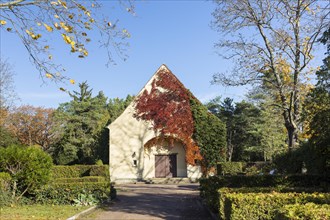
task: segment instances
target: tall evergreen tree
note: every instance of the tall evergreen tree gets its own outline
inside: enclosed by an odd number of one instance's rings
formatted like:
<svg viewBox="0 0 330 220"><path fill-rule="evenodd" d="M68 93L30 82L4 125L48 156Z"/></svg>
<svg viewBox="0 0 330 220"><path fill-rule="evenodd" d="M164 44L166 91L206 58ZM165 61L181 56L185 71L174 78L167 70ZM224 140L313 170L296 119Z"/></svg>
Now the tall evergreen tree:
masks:
<svg viewBox="0 0 330 220"><path fill-rule="evenodd" d="M82 164L92 164L98 159L105 159L101 157L108 147L101 137L102 136L102 132L107 124L109 117L106 107L107 98L104 96L103 92L99 92L98 96L92 97L92 89L89 89L87 82L79 84L80 92L75 91L69 95L74 99L69 102L60 105L60 106L56 111L55 116L59 122L59 129L63 131L63 138L54 148L54 159L57 164L73 164L77 163Z"/></svg>

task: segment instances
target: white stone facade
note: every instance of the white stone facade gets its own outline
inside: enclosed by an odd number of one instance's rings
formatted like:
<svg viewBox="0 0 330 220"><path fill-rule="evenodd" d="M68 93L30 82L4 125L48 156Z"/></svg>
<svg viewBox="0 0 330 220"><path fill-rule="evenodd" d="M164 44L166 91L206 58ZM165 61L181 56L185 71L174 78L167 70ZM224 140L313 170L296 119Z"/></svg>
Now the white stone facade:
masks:
<svg viewBox="0 0 330 220"><path fill-rule="evenodd" d="M169 143L163 142L148 148L144 147L146 143L157 136L152 128L151 123L141 120L137 120L134 116L135 111L134 107L135 103L134 100L119 117L112 123L108 126L110 135L109 142L109 157L110 177L112 182L131 182L145 180L156 177L155 158L158 155L176 155L176 177L189 178L195 180L201 177L201 170L199 166L195 166L187 165L185 159L185 150L183 144L175 140L173 146L169 146ZM141 91L140 94L146 89L150 90L152 81L157 77L157 72L163 68L168 68L164 65L162 65Z"/></svg>

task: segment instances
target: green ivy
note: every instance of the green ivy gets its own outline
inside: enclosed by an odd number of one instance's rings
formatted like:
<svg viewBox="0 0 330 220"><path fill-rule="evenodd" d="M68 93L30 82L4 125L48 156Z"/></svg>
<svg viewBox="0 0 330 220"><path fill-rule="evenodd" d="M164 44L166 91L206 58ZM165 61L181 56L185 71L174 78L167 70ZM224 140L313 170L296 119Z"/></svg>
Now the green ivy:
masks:
<svg viewBox="0 0 330 220"><path fill-rule="evenodd" d="M196 141L203 159L202 164L207 168L215 167L218 162L225 161L226 147L226 129L224 123L218 118L209 112L205 106L200 103L197 99L191 96L190 99L190 104L194 122L194 128L193 139Z"/></svg>

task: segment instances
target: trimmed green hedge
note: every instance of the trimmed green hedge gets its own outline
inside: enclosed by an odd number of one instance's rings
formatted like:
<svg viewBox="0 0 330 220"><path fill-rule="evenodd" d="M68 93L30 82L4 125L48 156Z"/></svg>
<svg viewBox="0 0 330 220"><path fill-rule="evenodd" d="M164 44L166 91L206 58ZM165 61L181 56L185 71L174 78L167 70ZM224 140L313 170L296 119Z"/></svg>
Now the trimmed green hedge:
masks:
<svg viewBox="0 0 330 220"><path fill-rule="evenodd" d="M271 171L274 165L268 162L219 162L221 163L217 163L217 175L235 175L239 174L254 175L261 174L259 173L267 174Z"/></svg>
<svg viewBox="0 0 330 220"><path fill-rule="evenodd" d="M317 220L315 219L325 220L330 219L330 204L320 204L309 203L305 204L300 204L286 205L282 208L276 211L275 218L273 219L278 220Z"/></svg>
<svg viewBox="0 0 330 220"><path fill-rule="evenodd" d="M270 187L278 191L285 190L285 188L292 188L293 193L297 188L312 188L320 192L324 192L329 191L329 177L325 176L311 175L291 175L287 176L277 175L259 175L257 176L217 176L206 178L200 179L200 193L201 197L205 199L210 208L214 211L217 211L219 202L218 201L218 190L223 187L236 188L245 187L249 188L266 187Z"/></svg>
<svg viewBox="0 0 330 220"><path fill-rule="evenodd" d="M109 166L107 165L79 165L65 166L59 165L61 166L54 166L52 170L52 177L53 179L62 178L77 178L87 176L100 176L104 177L109 178Z"/></svg>
<svg viewBox="0 0 330 220"><path fill-rule="evenodd" d="M311 194L303 193L284 193L272 192L270 193L228 193L224 194L224 205L223 209L219 209L220 215L222 219L239 220L243 219L256 220L262 219L264 220L268 220L274 219L277 211L285 205L292 204L304 204L308 203L325 204L330 203L330 193L315 193Z"/></svg>
<svg viewBox="0 0 330 220"><path fill-rule="evenodd" d="M84 176L86 177L74 178L58 178L54 179L54 182L57 183L68 183L85 182L105 182L109 179L104 178L106 177L98 176Z"/></svg>
<svg viewBox="0 0 330 220"><path fill-rule="evenodd" d="M74 200L78 198L81 194L88 195L93 195L95 199L101 202L109 198L110 192L110 182L77 182L75 183L55 183L44 186L43 188L37 191L35 196L36 202L46 204L73 204Z"/></svg>

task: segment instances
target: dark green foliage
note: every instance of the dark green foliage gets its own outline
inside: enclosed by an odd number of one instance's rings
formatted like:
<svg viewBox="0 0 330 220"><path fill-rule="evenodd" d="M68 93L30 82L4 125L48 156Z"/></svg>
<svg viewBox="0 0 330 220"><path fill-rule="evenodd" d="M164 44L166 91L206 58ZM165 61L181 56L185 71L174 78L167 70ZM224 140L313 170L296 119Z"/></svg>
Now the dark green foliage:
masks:
<svg viewBox="0 0 330 220"><path fill-rule="evenodd" d="M111 124L114 120L118 118L128 106L132 101L134 98L134 96L128 95L127 95L126 99L121 99L117 98L109 99L108 105L108 109L110 117L108 124Z"/></svg>
<svg viewBox="0 0 330 220"><path fill-rule="evenodd" d="M52 169L52 177L53 179L64 178L78 178L88 176L98 176L102 177L109 178L109 166L107 165L73 165L71 166L54 166Z"/></svg>
<svg viewBox="0 0 330 220"><path fill-rule="evenodd" d="M303 143L300 147L289 152L284 153L279 155L275 157L274 161L273 161L275 165L277 170L281 173L286 174L297 174L301 173L304 168L308 174L330 175L330 146L325 143L318 143L318 144L311 142L315 139L312 137L310 141L306 143Z"/></svg>
<svg viewBox="0 0 330 220"><path fill-rule="evenodd" d="M64 183L54 183L46 185L36 192L35 197L36 202L40 203L51 204L73 204L76 198L77 200L81 194L88 195L92 195L97 201L101 202L105 200L109 197L110 191L110 185L109 181L107 182L86 182Z"/></svg>
<svg viewBox="0 0 330 220"><path fill-rule="evenodd" d="M325 204L330 203L330 193L282 193L273 192L269 193L228 193L224 195L224 211L219 209L221 216L225 215L223 219L237 220L246 219L252 220L265 219L263 220L270 219L268 220L274 219L277 210L288 204L303 204L310 203Z"/></svg>
<svg viewBox="0 0 330 220"><path fill-rule="evenodd" d="M50 156L41 149L37 147L31 146L33 147L10 146L6 148L0 148L0 172L6 172L10 174L12 179L13 184L11 188L13 197L17 201L27 192L31 193L39 188L48 182L50 178L50 174L52 165L52 160Z"/></svg>
<svg viewBox="0 0 330 220"><path fill-rule="evenodd" d="M273 219L278 220L298 220L302 219L307 220L314 220L318 219L322 220L330 219L330 205L328 204L321 204L308 203L304 204L300 204L286 205L282 208L276 211L275 218Z"/></svg>
<svg viewBox="0 0 330 220"><path fill-rule="evenodd" d="M323 61L323 65L321 67L316 73L317 78L317 82L316 87L312 89L308 95L306 100L304 104L304 112L303 116L305 120L309 122L309 132L310 138L307 144L305 144L305 150L307 149L308 153L312 156L304 159L307 167L307 171L311 172L320 173L327 175L330 175L330 105L330 45L330 39L329 35L330 31L329 27L323 34L320 40L323 44L327 44L327 55Z"/></svg>
<svg viewBox="0 0 330 220"><path fill-rule="evenodd" d="M202 164L207 168L215 167L217 162L225 161L226 153L226 132L225 125L217 117L212 114L208 112L207 108L204 106L197 100L191 97L190 100L190 104L193 117L194 124L194 128L193 139L196 141L201 153L203 159Z"/></svg>
<svg viewBox="0 0 330 220"><path fill-rule="evenodd" d="M55 118L58 123L58 130L62 132L62 137L60 142L53 147L53 156L55 164L94 164L96 160L100 159L105 160L102 162L108 162L108 145L107 138L108 134L105 128L109 119L109 115L107 109L107 99L102 92L99 92L97 96L92 97L92 91L88 86L86 82L79 84L80 89L79 93L75 91L69 95L74 99L67 103L61 104L55 113Z"/></svg>
<svg viewBox="0 0 330 220"><path fill-rule="evenodd" d="M233 99L225 98L222 102L219 96L208 103L206 105L209 111L226 123L227 137L226 136L227 148L227 161L269 161L285 147L285 135L283 132L283 127L279 126L282 122L277 113L264 96L260 95L260 91L255 90L254 93L258 93L249 96L250 102L243 101L234 104Z"/></svg>

